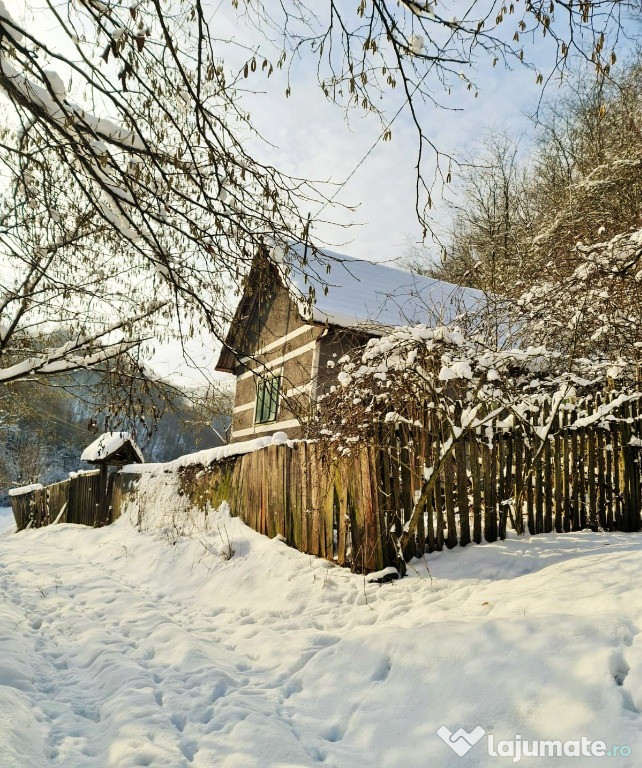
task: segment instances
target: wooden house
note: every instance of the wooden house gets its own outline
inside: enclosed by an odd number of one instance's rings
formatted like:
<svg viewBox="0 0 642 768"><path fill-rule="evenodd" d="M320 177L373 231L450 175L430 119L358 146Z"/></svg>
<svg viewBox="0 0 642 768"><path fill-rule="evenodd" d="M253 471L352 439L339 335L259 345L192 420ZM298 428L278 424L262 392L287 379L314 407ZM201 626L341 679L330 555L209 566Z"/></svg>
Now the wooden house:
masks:
<svg viewBox="0 0 642 768"><path fill-rule="evenodd" d="M293 437L301 436L301 423L319 395L336 381L335 365L341 357L374 336L383 335L395 327L423 323L434 325L450 321L460 312L480 300L480 293L382 264L355 259L341 254L297 244L288 246L286 255L265 254L254 262L215 369L236 376L236 391L232 427L232 441L241 441L282 431Z"/></svg>

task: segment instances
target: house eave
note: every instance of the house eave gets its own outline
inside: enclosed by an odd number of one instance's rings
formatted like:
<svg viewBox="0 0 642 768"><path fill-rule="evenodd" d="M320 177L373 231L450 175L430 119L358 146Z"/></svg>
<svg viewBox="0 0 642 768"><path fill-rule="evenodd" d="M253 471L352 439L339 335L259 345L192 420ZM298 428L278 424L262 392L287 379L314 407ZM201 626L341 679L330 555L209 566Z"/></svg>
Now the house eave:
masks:
<svg viewBox="0 0 642 768"><path fill-rule="evenodd" d="M215 371L225 373L234 374L236 366L236 358L231 350L225 345L224 345L219 354L219 356L214 368Z"/></svg>

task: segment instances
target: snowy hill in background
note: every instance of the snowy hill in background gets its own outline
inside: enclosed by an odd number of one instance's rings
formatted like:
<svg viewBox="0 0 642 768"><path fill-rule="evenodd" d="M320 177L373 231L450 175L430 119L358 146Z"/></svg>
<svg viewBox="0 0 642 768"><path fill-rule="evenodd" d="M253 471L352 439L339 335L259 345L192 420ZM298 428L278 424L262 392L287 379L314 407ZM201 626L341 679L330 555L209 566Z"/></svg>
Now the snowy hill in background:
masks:
<svg viewBox="0 0 642 768"><path fill-rule="evenodd" d="M80 457L83 449L95 439L96 433L88 429L88 422L98 414L98 431L102 431L100 415L107 410L98 402L86 401L92 378L97 376L94 372L79 373L89 379L76 387L29 387L28 396L18 403L9 392L0 404L0 503L8 503L6 492L11 485L22 485L37 481L45 483L65 479L69 472L81 467ZM138 435L146 461L166 461L196 450L215 447L221 444L230 420L227 414L213 414L211 426L204 424L187 402L181 402L177 395L174 402L175 410L166 410L158 422L157 428L150 436Z"/></svg>
<svg viewBox="0 0 642 768"><path fill-rule="evenodd" d="M632 756L609 761L620 768L639 766L642 749L642 537L638 534L552 534L442 552L411 564L407 579L387 585L367 584L363 578L257 534L223 511L212 512L199 534L180 539L168 529L139 532L127 518L100 530L64 525L0 536L0 629L3 650L0 660L0 764L5 768L132 768L143 764L157 768L357 768L453 768L510 765L514 760L488 755L488 744L511 740L590 740L629 749ZM444 725L449 731L483 729L483 735L462 758L436 734ZM542 768L604 763L600 757L563 758L547 756L523 761Z"/></svg>

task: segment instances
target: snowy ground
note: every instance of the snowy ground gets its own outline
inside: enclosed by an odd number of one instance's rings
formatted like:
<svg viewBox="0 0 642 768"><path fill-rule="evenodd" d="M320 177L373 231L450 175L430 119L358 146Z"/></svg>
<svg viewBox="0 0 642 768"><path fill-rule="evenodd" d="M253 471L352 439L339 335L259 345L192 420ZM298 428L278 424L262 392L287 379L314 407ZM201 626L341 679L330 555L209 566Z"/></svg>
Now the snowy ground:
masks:
<svg viewBox="0 0 642 768"><path fill-rule="evenodd" d="M211 532L169 542L165 536L136 532L126 519L102 531L64 525L16 534L5 528L0 540L0 767L14 768L130 766L228 768L328 766L408 768L509 765L512 758L488 755L488 736L495 740L579 740L583 737L629 747L632 756L609 758L612 766L642 765L642 552L642 536L622 534L543 536L441 553L428 558L432 581L423 564L415 563L408 578L390 585L366 585L363 578L264 538L220 511L210 516ZM443 724L450 730L484 728L484 736L461 758L436 733ZM533 766L597 765L608 757L542 757L523 760ZM228 538L235 555L224 560Z"/></svg>
<svg viewBox="0 0 642 768"><path fill-rule="evenodd" d="M15 523L11 507L0 507L0 533L6 531L7 529L15 527Z"/></svg>

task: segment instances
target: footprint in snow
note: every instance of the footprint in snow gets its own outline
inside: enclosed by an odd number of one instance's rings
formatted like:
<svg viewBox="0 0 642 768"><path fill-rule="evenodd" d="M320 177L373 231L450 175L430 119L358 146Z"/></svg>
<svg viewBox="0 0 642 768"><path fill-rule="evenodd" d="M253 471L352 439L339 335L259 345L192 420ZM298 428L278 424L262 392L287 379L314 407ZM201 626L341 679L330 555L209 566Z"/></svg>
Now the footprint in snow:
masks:
<svg viewBox="0 0 642 768"><path fill-rule="evenodd" d="M210 703L213 704L221 698L227 693L227 686L224 682L218 681L214 686L210 695L209 700Z"/></svg>
<svg viewBox="0 0 642 768"><path fill-rule="evenodd" d="M212 707L208 707L199 714L201 715L196 718L197 722L199 722L206 725L210 723L213 717L213 712L211 708Z"/></svg>
<svg viewBox="0 0 642 768"><path fill-rule="evenodd" d="M301 682L297 680L290 679L283 687L283 693L285 699L289 698L293 695L301 693L303 689Z"/></svg>
<svg viewBox="0 0 642 768"><path fill-rule="evenodd" d="M613 678L617 686L621 689L622 701L622 705L624 709L638 715L639 711L635 705L631 693L623 686L630 671L630 667L621 651L614 651L609 660L609 671Z"/></svg>
<svg viewBox="0 0 642 768"><path fill-rule="evenodd" d="M327 741L332 743L336 743L342 740L345 734L346 728L344 724L339 723L330 726L321 733L322 737Z"/></svg>
<svg viewBox="0 0 642 768"><path fill-rule="evenodd" d="M72 704L71 709L74 714L85 719L90 720L97 723L101 721L101 716L99 711L91 707L79 704Z"/></svg>
<svg viewBox="0 0 642 768"><path fill-rule="evenodd" d="M373 671L371 678L371 682L385 682L390 674L391 668L391 660L389 656L381 659Z"/></svg>
<svg viewBox="0 0 642 768"><path fill-rule="evenodd" d="M180 745L180 749L182 754L189 763L192 763L196 754L198 751L198 746L197 742L190 740L183 740Z"/></svg>
<svg viewBox="0 0 642 768"><path fill-rule="evenodd" d="M630 670L630 666L626 661L622 652L618 651L611 654L609 662L609 670L619 688L623 685Z"/></svg>
<svg viewBox="0 0 642 768"><path fill-rule="evenodd" d="M324 762L327 757L327 753L322 747L312 746L306 750L312 759L316 762Z"/></svg>
<svg viewBox="0 0 642 768"><path fill-rule="evenodd" d="M170 721L177 731L182 732L184 731L186 723L186 717L181 714L175 714L170 717Z"/></svg>

